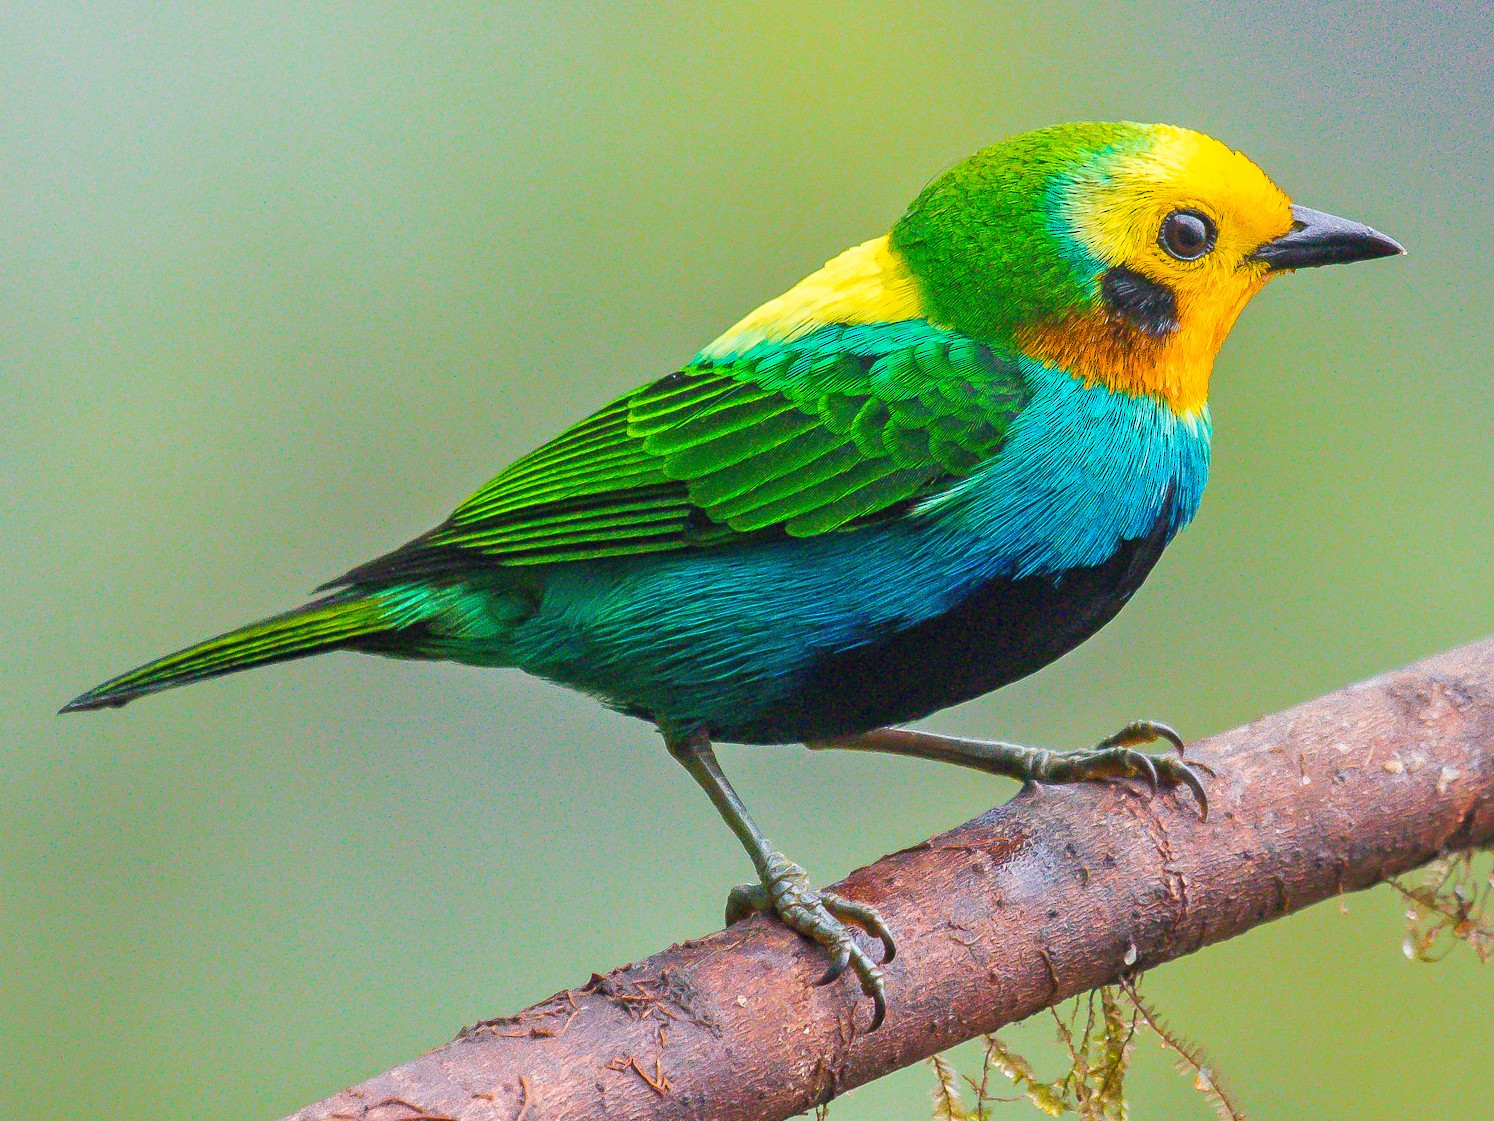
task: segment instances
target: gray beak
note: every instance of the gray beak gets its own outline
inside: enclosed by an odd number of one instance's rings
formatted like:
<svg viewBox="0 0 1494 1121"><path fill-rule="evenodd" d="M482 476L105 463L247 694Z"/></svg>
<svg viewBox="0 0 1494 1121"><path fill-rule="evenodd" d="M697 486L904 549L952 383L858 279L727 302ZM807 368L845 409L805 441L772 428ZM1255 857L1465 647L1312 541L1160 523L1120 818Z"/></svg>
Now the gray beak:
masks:
<svg viewBox="0 0 1494 1121"><path fill-rule="evenodd" d="M1294 223L1286 234L1260 245L1248 258L1266 262L1273 271L1290 270L1375 259L1405 253L1404 248L1393 239L1367 226L1306 207L1294 205L1291 209Z"/></svg>

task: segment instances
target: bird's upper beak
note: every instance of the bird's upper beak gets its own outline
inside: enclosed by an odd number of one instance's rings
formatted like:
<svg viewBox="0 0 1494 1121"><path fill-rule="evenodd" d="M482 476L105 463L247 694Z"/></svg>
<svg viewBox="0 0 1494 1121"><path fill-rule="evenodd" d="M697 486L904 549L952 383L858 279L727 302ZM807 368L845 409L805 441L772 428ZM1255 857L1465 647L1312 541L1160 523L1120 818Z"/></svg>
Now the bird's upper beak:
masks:
<svg viewBox="0 0 1494 1121"><path fill-rule="evenodd" d="M1405 253L1404 248L1393 239L1367 226L1302 206L1292 205L1293 225L1288 232L1261 245L1250 255L1250 259L1264 261L1273 271L1288 270L1373 259Z"/></svg>

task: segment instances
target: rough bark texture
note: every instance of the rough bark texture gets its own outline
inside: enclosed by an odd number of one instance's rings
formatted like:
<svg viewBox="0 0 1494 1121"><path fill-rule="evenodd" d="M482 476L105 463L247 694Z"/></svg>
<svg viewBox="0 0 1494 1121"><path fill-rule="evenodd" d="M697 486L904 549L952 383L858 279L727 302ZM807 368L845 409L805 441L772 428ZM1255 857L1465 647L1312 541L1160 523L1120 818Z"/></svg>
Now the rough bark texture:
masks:
<svg viewBox="0 0 1494 1121"><path fill-rule="evenodd" d="M1331 896L1368 887L1453 849L1494 841L1494 645L1492 638L1197 743L1188 754L1215 767L1209 821L1201 822L1190 800L1098 786L1031 790L951 831L854 873L835 890L878 907L898 938L899 954L888 968L890 1016L877 1033L861 1034L871 1010L849 977L822 989L811 984L826 967L823 952L761 917L618 969L506 1019L474 1027L443 1047L299 1112L295 1119L522 1121L652 1118L767 1121L795 1115L857 1085L1116 978L1128 967L1149 968Z"/></svg>

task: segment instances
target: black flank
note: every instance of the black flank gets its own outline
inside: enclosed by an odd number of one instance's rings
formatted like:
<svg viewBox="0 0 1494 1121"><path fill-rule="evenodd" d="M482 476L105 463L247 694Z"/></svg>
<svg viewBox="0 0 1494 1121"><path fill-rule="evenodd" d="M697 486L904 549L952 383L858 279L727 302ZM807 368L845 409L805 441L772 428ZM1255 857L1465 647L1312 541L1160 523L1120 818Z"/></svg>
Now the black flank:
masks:
<svg viewBox="0 0 1494 1121"><path fill-rule="evenodd" d="M775 743L835 738L916 719L1021 679L1069 652L1107 624L1142 584L1170 540L1172 505L1170 497L1147 536L1123 542L1113 556L1101 565L1067 571L1058 577L1044 576L994 580L982 586L946 614L848 650L827 651L785 703L745 725L711 728L713 737L732 742Z"/></svg>

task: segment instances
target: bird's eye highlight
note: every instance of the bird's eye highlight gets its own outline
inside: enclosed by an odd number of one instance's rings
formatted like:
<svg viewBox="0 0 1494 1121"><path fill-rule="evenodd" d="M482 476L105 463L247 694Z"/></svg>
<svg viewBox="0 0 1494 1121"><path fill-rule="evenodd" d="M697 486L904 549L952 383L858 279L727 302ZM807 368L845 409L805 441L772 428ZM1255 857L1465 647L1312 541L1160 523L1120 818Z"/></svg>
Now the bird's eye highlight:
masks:
<svg viewBox="0 0 1494 1121"><path fill-rule="evenodd" d="M1215 245L1217 230L1212 220L1207 216L1195 210L1184 209L1171 212L1162 222L1158 238L1159 245L1171 256L1177 259L1187 261L1197 260L1210 252Z"/></svg>

